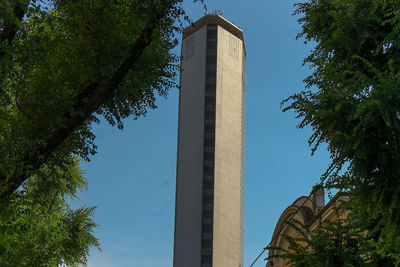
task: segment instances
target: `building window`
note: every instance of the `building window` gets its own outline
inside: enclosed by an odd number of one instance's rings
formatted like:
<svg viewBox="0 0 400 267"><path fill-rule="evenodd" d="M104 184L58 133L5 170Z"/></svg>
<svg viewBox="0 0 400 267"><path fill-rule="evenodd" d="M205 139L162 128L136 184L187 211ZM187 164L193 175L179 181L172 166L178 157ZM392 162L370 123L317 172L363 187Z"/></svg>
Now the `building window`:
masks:
<svg viewBox="0 0 400 267"><path fill-rule="evenodd" d="M189 59L190 58L194 55L195 51L195 34L191 34L193 35L186 39L185 44L185 59Z"/></svg>
<svg viewBox="0 0 400 267"><path fill-rule="evenodd" d="M203 199L202 222L201 267L212 267L212 258L213 222L213 211L214 189L214 178L213 180L214 170L215 144L215 128L216 106L216 74L217 52L217 45L216 41L217 37L217 25L207 25L207 32L206 65L206 70L204 114L205 119L204 124L204 140L203 163Z"/></svg>
<svg viewBox="0 0 400 267"><path fill-rule="evenodd" d="M236 60L239 60L239 39L236 37L232 35L229 35L229 55Z"/></svg>

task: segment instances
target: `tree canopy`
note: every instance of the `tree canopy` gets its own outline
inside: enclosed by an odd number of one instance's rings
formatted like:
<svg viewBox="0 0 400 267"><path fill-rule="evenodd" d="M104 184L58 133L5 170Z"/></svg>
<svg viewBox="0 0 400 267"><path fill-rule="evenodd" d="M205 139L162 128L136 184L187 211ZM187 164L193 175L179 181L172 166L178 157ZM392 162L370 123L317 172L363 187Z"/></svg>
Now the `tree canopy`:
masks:
<svg viewBox="0 0 400 267"><path fill-rule="evenodd" d="M59 266L64 263L70 266L85 266L90 247L94 246L100 249L100 244L93 234L93 229L97 226L92 219L95 207L82 207L74 210L67 204L67 200L76 198L79 190L86 190L87 181L82 172L78 167L79 161L71 157L62 167L42 167L36 174L29 178L17 192L13 194L9 204L0 214L0 266Z"/></svg>
<svg viewBox="0 0 400 267"><path fill-rule="evenodd" d="M73 210L68 204L68 199L76 197L77 191L85 188L87 182L78 166L78 158L86 160L96 152L95 137L91 128L94 123L99 123L102 118L112 125L122 129L124 119L129 117L136 119L145 115L148 110L156 108L155 102L157 95L166 97L170 89L177 86L176 77L179 70L179 57L171 51L177 44L177 35L182 29L183 21L189 21L182 8L182 0L87 0L83 1L65 0L0 0L0 266L58 266L63 263L72 266L85 265L91 247L101 248L99 242L92 233L96 223L92 220L95 207L83 207Z"/></svg>
<svg viewBox="0 0 400 267"><path fill-rule="evenodd" d="M61 0L37 1L20 0L16 1L0 0L0 148L0 197L5 200L43 165L62 165L71 153L87 160L96 150L91 124L99 122L100 117L105 118L109 123L122 129L124 119L130 116L135 119L146 114L147 110L156 108L155 101L156 95L167 96L169 89L176 86L175 78L179 69L178 56L170 51L177 44L176 33L181 29L182 17L186 18L182 6L182 0L116 0L66 1Z"/></svg>
<svg viewBox="0 0 400 267"><path fill-rule="evenodd" d="M302 31L298 36L308 42L316 42L315 48L303 62L312 68L312 74L305 79L306 90L292 96L283 102L284 111L293 110L301 120L299 128L311 126L313 133L309 140L313 153L320 143L326 142L332 159L331 167L337 169L329 176L327 187L351 191L354 218L375 242L376 251L383 257L390 257L400 264L400 82L400 2L396 0L311 0L296 5L295 15L301 15L299 22L302 26ZM343 166L348 167L343 173L339 172Z"/></svg>

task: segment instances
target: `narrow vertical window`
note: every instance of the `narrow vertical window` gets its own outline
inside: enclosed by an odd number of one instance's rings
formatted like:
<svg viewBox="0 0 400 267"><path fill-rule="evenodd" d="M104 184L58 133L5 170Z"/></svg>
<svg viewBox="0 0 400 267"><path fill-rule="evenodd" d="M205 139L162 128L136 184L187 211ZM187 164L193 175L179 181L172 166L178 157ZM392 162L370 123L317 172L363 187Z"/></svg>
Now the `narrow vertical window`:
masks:
<svg viewBox="0 0 400 267"><path fill-rule="evenodd" d="M215 129L216 107L216 75L217 53L217 25L209 24L207 28L206 59L205 95L204 120L204 140L203 163L203 192L202 227L201 262L201 267L212 267L213 251L213 224L214 202L214 177L215 143Z"/></svg>
<svg viewBox="0 0 400 267"><path fill-rule="evenodd" d="M229 55L236 60L239 60L239 39L232 35L229 35Z"/></svg>
<svg viewBox="0 0 400 267"><path fill-rule="evenodd" d="M194 32L190 37L186 39L185 44L185 59L189 59L190 58L194 55L195 51L195 38L196 36Z"/></svg>

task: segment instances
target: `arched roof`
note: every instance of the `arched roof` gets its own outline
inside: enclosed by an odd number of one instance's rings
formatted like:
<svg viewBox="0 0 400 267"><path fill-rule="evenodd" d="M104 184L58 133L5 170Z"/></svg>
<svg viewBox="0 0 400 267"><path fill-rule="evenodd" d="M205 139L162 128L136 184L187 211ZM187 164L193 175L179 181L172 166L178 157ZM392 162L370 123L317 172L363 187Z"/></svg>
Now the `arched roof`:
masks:
<svg viewBox="0 0 400 267"><path fill-rule="evenodd" d="M329 216L330 212L328 211L339 201L348 199L348 192L339 192L321 209L316 213L313 210L313 197L302 196L297 199L288 207L284 211L281 215L275 227L271 242L271 247L278 247L285 248L284 244L285 240L281 236L280 234L289 232L290 227L287 227L286 221L290 219L296 211L298 211L294 217L294 219L298 221L304 225L310 227L315 223L317 219L325 215ZM278 266L284 266L282 259L276 258L273 260L269 260L266 265L267 267ZM277 251L270 250L268 256L273 256Z"/></svg>
<svg viewBox="0 0 400 267"><path fill-rule="evenodd" d="M308 199L307 195L297 198L289 207L287 207L281 215L277 223L273 233L270 247L281 247L283 241L280 234L285 233L291 227L288 227L286 222L292 217L294 213L296 213L293 218L298 221L305 225L307 225L313 221L315 215L312 208L312 198ZM268 257L274 255L274 251L269 251ZM269 261L266 266L272 266Z"/></svg>

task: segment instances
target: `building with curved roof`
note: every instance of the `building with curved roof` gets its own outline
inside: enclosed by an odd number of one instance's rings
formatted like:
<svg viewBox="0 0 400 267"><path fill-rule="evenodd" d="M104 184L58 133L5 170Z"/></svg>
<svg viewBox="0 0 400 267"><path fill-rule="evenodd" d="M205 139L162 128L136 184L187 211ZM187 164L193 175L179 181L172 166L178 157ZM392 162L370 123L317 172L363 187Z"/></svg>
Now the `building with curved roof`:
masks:
<svg viewBox="0 0 400 267"><path fill-rule="evenodd" d="M297 199L288 207L282 213L275 227L271 242L270 247L278 247L284 249L288 249L290 243L281 235L287 235L296 238L303 237L294 228L287 224L287 220L297 221L312 231L318 227L322 227L328 223L335 221L339 216L344 218L347 214L346 210L340 210L339 203L343 200L348 200L348 193L344 192L337 193L325 206L325 197L324 190L323 187L314 193L309 199L307 196L302 196ZM275 257L271 259L266 263L266 267L281 267L290 266L283 259ZM268 256L269 258L280 253L278 250L270 250ZM339 207L339 213L335 212Z"/></svg>

